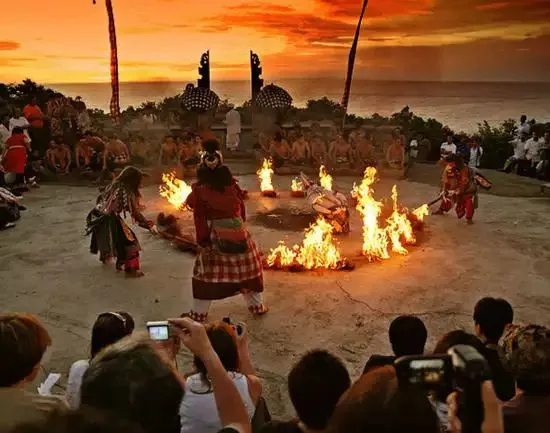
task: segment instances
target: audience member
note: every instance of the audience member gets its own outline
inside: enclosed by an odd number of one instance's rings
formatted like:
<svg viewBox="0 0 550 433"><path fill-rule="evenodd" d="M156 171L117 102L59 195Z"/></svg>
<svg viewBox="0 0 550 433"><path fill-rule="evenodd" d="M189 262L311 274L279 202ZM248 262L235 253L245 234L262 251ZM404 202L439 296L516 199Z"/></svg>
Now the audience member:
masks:
<svg viewBox="0 0 550 433"><path fill-rule="evenodd" d="M29 143L26 139L23 129L19 127L14 127L12 130L12 134L6 142L1 164L5 173L15 173L15 185L23 185L25 182L25 175L30 147Z"/></svg>
<svg viewBox="0 0 550 433"><path fill-rule="evenodd" d="M536 174L536 168L541 159L541 150L543 142L539 137L536 131L533 131L530 139L525 142L525 157L529 164L529 174L533 176Z"/></svg>
<svg viewBox="0 0 550 433"><path fill-rule="evenodd" d="M519 136L523 134L527 137L530 133L530 125L527 121L527 116L523 114L520 118L520 123L518 128L517 129L517 135Z"/></svg>
<svg viewBox="0 0 550 433"><path fill-rule="evenodd" d="M9 127L9 131L13 134L13 128L21 128L23 131L27 141L30 147L31 139L28 133L28 129L30 125L26 118L23 116L22 112L18 107L14 111L13 116L10 118L8 123Z"/></svg>
<svg viewBox="0 0 550 433"><path fill-rule="evenodd" d="M363 375L374 368L393 364L396 359L403 356L416 355L423 355L427 338L427 330L422 320L414 316L403 315L398 317L391 322L389 329L389 339L395 356L372 355L364 366Z"/></svg>
<svg viewBox="0 0 550 433"><path fill-rule="evenodd" d="M248 341L245 324L238 324L241 334L237 335L236 328L224 322L217 322L206 327L206 331L211 344L234 383L246 407L249 419L252 420L261 396L262 388L261 383L254 370L248 350ZM215 433L223 427L216 409L216 403L213 392L213 387L208 377L206 366L199 357L195 356L194 363L198 373L189 376L186 381L186 392L181 403L180 411L181 423L181 433Z"/></svg>
<svg viewBox="0 0 550 433"><path fill-rule="evenodd" d="M35 421L31 419L15 427L10 433L144 433L138 424L122 419L115 415L107 413L91 408L80 408L82 409L71 411L52 411L46 418Z"/></svg>
<svg viewBox="0 0 550 433"><path fill-rule="evenodd" d="M509 173L515 169L519 164L518 174L520 174L520 169L523 161L525 161L525 143L527 139L527 135L521 132L517 137L510 141L513 147L513 155L507 159L502 170L506 173Z"/></svg>
<svg viewBox="0 0 550 433"><path fill-rule="evenodd" d="M67 385L66 394L66 400L71 408L78 408L80 404L80 390L84 374L88 368L90 362L100 351L132 333L134 329L134 320L128 313L120 311L118 312L108 312L100 314L97 318L93 326L92 330L90 358L74 362L70 368Z"/></svg>
<svg viewBox="0 0 550 433"><path fill-rule="evenodd" d="M504 428L506 433L547 433L549 428L550 412L550 328L534 325L521 326L513 325L508 325L499 343L500 352L504 365L515 377L517 384L517 392L515 397L503 405Z"/></svg>
<svg viewBox="0 0 550 433"><path fill-rule="evenodd" d="M473 136L469 146L469 160L468 164L471 168L475 169L480 167L481 161L483 154L483 149L479 143L478 137Z"/></svg>
<svg viewBox="0 0 550 433"><path fill-rule="evenodd" d="M476 334L483 343L485 347L482 353L486 359L491 369L493 385L496 393L500 400L505 401L510 400L515 394L515 382L513 377L504 368L500 359L498 351L498 342L504 332L505 327L513 322L513 310L510 304L506 300L487 297L482 299L476 304L473 316Z"/></svg>
<svg viewBox="0 0 550 433"><path fill-rule="evenodd" d="M29 384L33 383L39 374L41 361L47 349L51 344L51 337L38 318L30 314L17 314L0 315L0 432L8 431L12 427L24 421L39 420L44 418L48 412L62 406L61 401L54 397L45 397L26 392L25 389Z"/></svg>
<svg viewBox="0 0 550 433"><path fill-rule="evenodd" d="M4 116L0 121L0 156L4 150L7 139L11 136L11 133L9 129L9 118L8 116Z"/></svg>
<svg viewBox="0 0 550 433"><path fill-rule="evenodd" d="M428 399L422 390L414 387L399 387L395 371L392 367L386 366L371 371L361 377L342 398L335 411L326 431L330 433L401 433L405 432L414 433L438 433L440 426L436 415Z"/></svg>
<svg viewBox="0 0 550 433"><path fill-rule="evenodd" d="M32 142L32 150L38 157L42 158L45 154L47 141L47 137L44 130L44 115L37 102L36 98L33 98L23 109L23 114L29 124L28 132Z"/></svg>
<svg viewBox="0 0 550 433"><path fill-rule="evenodd" d="M304 355L301 359L292 369L288 377L288 391L298 419L288 422L273 422L266 424L261 431L267 433L283 432L288 433L305 433L325 430L340 398L348 389L351 383L349 374L341 360L323 350L314 350Z"/></svg>
<svg viewBox="0 0 550 433"><path fill-rule="evenodd" d="M453 155L457 153L457 147L455 143L454 144L454 139L453 135L449 134L446 141L441 144L440 149L440 158L442 161L449 157L449 156Z"/></svg>

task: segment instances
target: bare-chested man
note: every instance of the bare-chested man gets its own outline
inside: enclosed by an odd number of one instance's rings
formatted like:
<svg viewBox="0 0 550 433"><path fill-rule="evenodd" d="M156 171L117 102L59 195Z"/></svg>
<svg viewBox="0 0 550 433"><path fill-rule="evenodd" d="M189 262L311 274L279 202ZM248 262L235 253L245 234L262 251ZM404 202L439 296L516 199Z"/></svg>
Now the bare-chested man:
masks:
<svg viewBox="0 0 550 433"><path fill-rule="evenodd" d="M130 160L130 153L127 146L121 140L114 136L106 143L105 150L103 156L103 169L108 171L114 174L114 169L121 168L128 164Z"/></svg>
<svg viewBox="0 0 550 433"><path fill-rule="evenodd" d="M354 158L354 162L355 166L359 168L363 171L367 166L377 166L375 151L374 140L370 134L362 133L360 137L357 139L355 153Z"/></svg>
<svg viewBox="0 0 550 433"><path fill-rule="evenodd" d="M105 150L106 144L100 137L96 136L87 131L81 139L77 143L75 147L75 162L78 169L84 168L85 169L89 169L93 171L100 171L102 166L101 162L102 160L102 156Z"/></svg>
<svg viewBox="0 0 550 433"><path fill-rule="evenodd" d="M169 165L177 162L178 154L178 150L177 145L172 136L166 136L161 146L159 156L159 165Z"/></svg>
<svg viewBox="0 0 550 433"><path fill-rule="evenodd" d="M144 137L139 136L131 143L131 154L132 162L137 164L144 165L149 162L149 149Z"/></svg>
<svg viewBox="0 0 550 433"><path fill-rule="evenodd" d="M196 140L196 136L194 134L190 133L182 140L179 146L178 163L181 166L188 168L196 166L200 160L200 156L201 144Z"/></svg>
<svg viewBox="0 0 550 433"><path fill-rule="evenodd" d="M293 142L292 149L292 159L293 163L300 164L305 164L309 162L311 158L311 150L310 145L303 135L303 134L299 133L297 139Z"/></svg>
<svg viewBox="0 0 550 433"><path fill-rule="evenodd" d="M335 165L350 164L352 160L352 149L350 145L343 137L340 133L337 133L335 140L331 143L329 153L329 157L331 162Z"/></svg>
<svg viewBox="0 0 550 433"><path fill-rule="evenodd" d="M405 166L405 143L403 143L402 135L399 130L395 130L392 134L392 138L388 147L386 151L386 161L389 167L393 169L397 169L402 170Z"/></svg>
<svg viewBox="0 0 550 433"><path fill-rule="evenodd" d="M310 142L311 154L312 160L315 165L323 165L327 163L328 158L326 146L323 140L318 136L313 136Z"/></svg>
<svg viewBox="0 0 550 433"><path fill-rule="evenodd" d="M50 146L46 153L47 161L49 169L55 173L65 175L69 173L72 160L71 150L64 144L60 138L55 139L57 140L50 142Z"/></svg>
<svg viewBox="0 0 550 433"><path fill-rule="evenodd" d="M290 159L292 154L292 150L290 146L286 140L285 140L280 132L276 132L274 138L271 140L269 152L273 160L274 167L277 168L282 167L286 161Z"/></svg>

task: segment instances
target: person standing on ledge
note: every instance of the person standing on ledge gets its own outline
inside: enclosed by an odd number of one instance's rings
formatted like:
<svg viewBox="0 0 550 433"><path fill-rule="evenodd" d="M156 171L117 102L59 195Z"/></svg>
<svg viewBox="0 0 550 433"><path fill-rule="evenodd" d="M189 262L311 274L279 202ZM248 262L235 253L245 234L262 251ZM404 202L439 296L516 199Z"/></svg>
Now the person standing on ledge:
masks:
<svg viewBox="0 0 550 433"><path fill-rule="evenodd" d="M192 285L193 293L193 304L188 316L197 321L203 322L207 319L211 301L229 297L242 293L249 309L254 315L263 315L268 311L263 298L263 272L261 255L245 226L246 214L243 198L244 194L237 183L228 167L224 165L219 143L215 140L205 140L203 144L203 152L197 174L197 182L192 185L192 191L185 202L193 211L197 242L199 247L193 271Z"/></svg>
<svg viewBox="0 0 550 433"><path fill-rule="evenodd" d="M241 125L241 117L239 112L235 108L231 103L230 107L230 111L226 115L225 123L227 128L226 135L226 146L229 151L236 151L240 143Z"/></svg>

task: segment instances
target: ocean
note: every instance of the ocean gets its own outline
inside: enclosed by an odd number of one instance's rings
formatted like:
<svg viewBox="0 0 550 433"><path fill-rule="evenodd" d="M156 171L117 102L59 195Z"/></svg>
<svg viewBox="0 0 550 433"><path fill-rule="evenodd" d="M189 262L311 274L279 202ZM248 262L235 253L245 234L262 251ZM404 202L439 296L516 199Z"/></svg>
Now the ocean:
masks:
<svg viewBox="0 0 550 433"><path fill-rule="evenodd" d="M377 113L386 117L408 105L415 114L426 118L433 117L456 131L473 132L477 129L477 124L484 120L495 126L510 118L517 119L524 114L539 121L550 122L550 83L526 83L520 82L508 83L492 82L488 83L468 82L391 82L354 80L350 100L348 112L366 116ZM287 79L273 82L289 91L294 100L294 106L303 107L309 99L315 99L325 96L336 101L341 99L343 88L343 80L333 79ZM120 83L120 101L122 109L132 105L136 107L146 101L159 101L166 97L181 93L187 83L183 82L162 82L144 83ZM69 96L81 96L90 108L108 109L110 97L110 83L105 83L93 84L50 84L49 86ZM250 98L250 83L246 81L213 81L212 88L222 100L227 99L238 106ZM265 84L271 83L265 80Z"/></svg>

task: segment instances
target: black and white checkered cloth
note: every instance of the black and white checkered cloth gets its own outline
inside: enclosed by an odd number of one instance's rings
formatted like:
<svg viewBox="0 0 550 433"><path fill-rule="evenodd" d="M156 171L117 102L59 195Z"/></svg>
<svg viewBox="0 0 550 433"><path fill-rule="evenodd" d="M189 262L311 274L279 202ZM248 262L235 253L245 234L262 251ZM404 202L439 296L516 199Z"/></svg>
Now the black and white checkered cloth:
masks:
<svg viewBox="0 0 550 433"><path fill-rule="evenodd" d="M292 104L293 99L288 92L284 89L276 85L271 84L262 88L253 103L258 107L265 108L274 108L278 109L285 108L289 108Z"/></svg>
<svg viewBox="0 0 550 433"><path fill-rule="evenodd" d="M182 103L184 108L191 111L208 111L217 108L219 101L218 95L210 89L195 87L192 85L188 85L185 90L182 96Z"/></svg>

